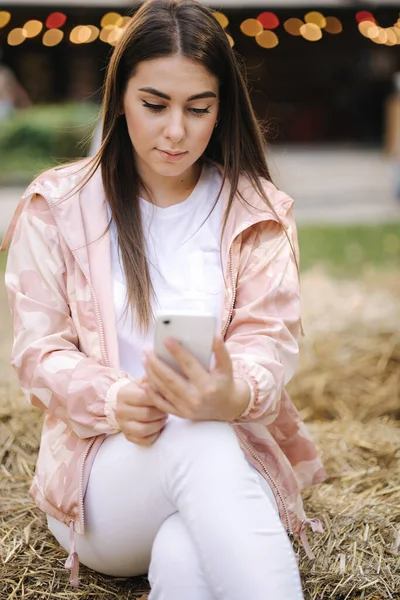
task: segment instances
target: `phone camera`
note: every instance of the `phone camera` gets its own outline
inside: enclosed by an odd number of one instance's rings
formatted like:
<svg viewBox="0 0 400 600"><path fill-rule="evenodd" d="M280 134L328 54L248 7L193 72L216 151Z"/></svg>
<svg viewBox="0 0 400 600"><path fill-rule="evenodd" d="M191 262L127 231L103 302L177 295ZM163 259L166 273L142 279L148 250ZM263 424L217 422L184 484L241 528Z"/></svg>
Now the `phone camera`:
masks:
<svg viewBox="0 0 400 600"><path fill-rule="evenodd" d="M163 324L168 325L170 324L170 320L165 320L164 319Z"/></svg>

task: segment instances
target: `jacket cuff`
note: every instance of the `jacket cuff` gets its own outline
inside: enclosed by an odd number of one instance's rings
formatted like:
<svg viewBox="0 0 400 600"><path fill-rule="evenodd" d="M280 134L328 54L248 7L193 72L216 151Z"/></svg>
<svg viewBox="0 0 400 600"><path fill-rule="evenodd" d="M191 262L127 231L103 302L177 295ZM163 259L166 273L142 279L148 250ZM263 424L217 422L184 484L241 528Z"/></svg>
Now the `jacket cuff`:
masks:
<svg viewBox="0 0 400 600"><path fill-rule="evenodd" d="M119 379L111 385L107 392L105 400L104 412L109 423L117 432L122 431L116 419L115 414L115 410L117 402L118 393L122 387L129 383L132 383L132 380L127 378Z"/></svg>
<svg viewBox="0 0 400 600"><path fill-rule="evenodd" d="M248 384L250 391L250 398L248 404L246 408L243 412L235 421L247 420L246 416L247 418L255 406L258 398L258 384L256 380L245 368L244 364L234 364L234 370L233 375L234 379L239 379L244 381Z"/></svg>

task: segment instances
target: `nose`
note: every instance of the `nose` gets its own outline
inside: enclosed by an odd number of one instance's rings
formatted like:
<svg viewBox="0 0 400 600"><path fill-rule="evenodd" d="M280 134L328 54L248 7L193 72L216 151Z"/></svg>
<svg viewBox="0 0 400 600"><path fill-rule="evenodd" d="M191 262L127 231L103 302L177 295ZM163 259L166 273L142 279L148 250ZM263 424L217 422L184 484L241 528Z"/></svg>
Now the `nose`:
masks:
<svg viewBox="0 0 400 600"><path fill-rule="evenodd" d="M177 144L182 141L185 136L185 129L184 116L181 111L177 110L175 111L170 111L164 132L165 137L173 142L171 143Z"/></svg>

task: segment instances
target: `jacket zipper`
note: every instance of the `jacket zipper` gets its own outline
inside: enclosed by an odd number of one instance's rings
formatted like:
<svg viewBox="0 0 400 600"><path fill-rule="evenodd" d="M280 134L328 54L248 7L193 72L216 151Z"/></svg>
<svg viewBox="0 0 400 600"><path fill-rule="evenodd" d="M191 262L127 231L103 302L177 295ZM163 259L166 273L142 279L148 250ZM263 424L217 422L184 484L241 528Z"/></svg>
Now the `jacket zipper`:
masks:
<svg viewBox="0 0 400 600"><path fill-rule="evenodd" d="M232 246L229 252L229 260L231 280L232 292L232 298L226 322L221 335L224 340L226 333L229 326L233 311L236 299L236 286L235 281L232 264L233 260L232 259Z"/></svg>
<svg viewBox="0 0 400 600"><path fill-rule="evenodd" d="M293 532L290 521L288 510L282 494L277 484L267 469L262 462L243 438L239 430L237 425L232 425L233 429L243 445L249 453L259 464L274 488L281 501L284 510L287 527L286 525L287 533L293 538ZM230 272L232 289L232 299L226 322L222 332L222 336L224 340L230 322L236 299L236 287L232 264L233 263L232 256L232 248L230 248L229 257Z"/></svg>
<svg viewBox="0 0 400 600"><path fill-rule="evenodd" d="M89 453L97 437L93 437L86 449L83 459L79 477L79 509L82 527L82 532L84 532L84 512L83 489L84 466Z"/></svg>
<svg viewBox="0 0 400 600"><path fill-rule="evenodd" d="M99 309L97 299L92 285L86 272L67 239L54 212L52 205L47 197L41 192L41 194L46 201L49 207L55 222L65 241L78 266L83 274L89 286L94 304L96 316L100 332L101 348L103 358L107 366L111 367L106 349L104 332ZM82 528L84 531L84 516L83 493L83 486L84 468L87 457L95 441L95 436L91 441L86 449L82 463L79 478L79 506Z"/></svg>
<svg viewBox="0 0 400 600"><path fill-rule="evenodd" d="M238 429L237 425L232 425L233 429L240 440L242 444L253 458L259 463L262 469L268 478L276 492L279 497L283 507L285 515L287 533L293 538L293 531L291 527L288 510L282 494L279 488L267 469L259 458L254 452L244 439Z"/></svg>

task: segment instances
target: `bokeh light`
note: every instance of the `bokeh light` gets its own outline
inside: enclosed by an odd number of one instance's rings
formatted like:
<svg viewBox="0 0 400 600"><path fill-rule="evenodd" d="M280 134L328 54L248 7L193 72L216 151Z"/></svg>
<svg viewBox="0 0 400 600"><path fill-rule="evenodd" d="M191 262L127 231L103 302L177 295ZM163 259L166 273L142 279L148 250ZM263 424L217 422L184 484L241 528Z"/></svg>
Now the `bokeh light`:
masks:
<svg viewBox="0 0 400 600"><path fill-rule="evenodd" d="M300 30L304 23L303 21L297 18L291 18L286 21L285 20L284 26L285 30L290 34L295 36L299 36L301 35Z"/></svg>
<svg viewBox="0 0 400 600"><path fill-rule="evenodd" d="M76 26L71 30L69 38L71 42L75 44L79 44L81 43L79 39L79 34L81 27L82 26Z"/></svg>
<svg viewBox="0 0 400 600"><path fill-rule="evenodd" d="M368 11L359 11L356 15L356 19L358 23L361 23L363 21L369 21L376 22L376 20L372 13Z"/></svg>
<svg viewBox="0 0 400 600"><path fill-rule="evenodd" d="M42 42L45 46L49 47L53 47L59 44L62 40L64 36L64 32L58 29L50 29L44 33Z"/></svg>
<svg viewBox="0 0 400 600"><path fill-rule="evenodd" d="M385 29L381 28L382 27L377 27L378 32L377 35L371 35L370 39L375 43L380 44L386 44L388 39L388 35Z"/></svg>
<svg viewBox="0 0 400 600"><path fill-rule="evenodd" d="M227 34L226 35L228 40L231 47L233 47L235 43L231 35Z"/></svg>
<svg viewBox="0 0 400 600"><path fill-rule="evenodd" d="M389 46L393 46L397 44L398 39L394 31L393 32L393 28L387 28L386 31L387 39L386 44Z"/></svg>
<svg viewBox="0 0 400 600"><path fill-rule="evenodd" d="M343 28L342 24L338 18L334 17L327 17L326 20L326 24L324 28L324 29L327 33L334 34L338 34L342 32Z"/></svg>
<svg viewBox="0 0 400 600"><path fill-rule="evenodd" d="M123 29L124 28L127 26L132 19L132 17L126 16L122 16L124 17L120 17L116 23L117 26Z"/></svg>
<svg viewBox="0 0 400 600"><path fill-rule="evenodd" d="M65 23L67 19L66 15L64 13L58 12L54 12L49 15L47 19L45 24L48 29L58 29L62 27Z"/></svg>
<svg viewBox="0 0 400 600"><path fill-rule="evenodd" d="M391 29L395 35L396 39L396 44L400 44L400 28L398 27L392 27Z"/></svg>
<svg viewBox="0 0 400 600"><path fill-rule="evenodd" d="M322 37L322 32L320 28L316 24L312 23L306 23L300 28L300 32L304 39L308 41L313 42L319 41Z"/></svg>
<svg viewBox="0 0 400 600"><path fill-rule="evenodd" d="M370 38L372 36L374 37L378 35L378 28L375 22L364 20L366 21L361 21L358 26L358 28L361 34L366 37Z"/></svg>
<svg viewBox="0 0 400 600"><path fill-rule="evenodd" d="M214 18L218 21L221 26L221 27L225 29L229 24L229 21L225 14L217 11L213 13Z"/></svg>
<svg viewBox="0 0 400 600"><path fill-rule="evenodd" d="M279 40L277 36L273 31L265 30L256 36L256 40L257 44L263 48L267 49L271 49L275 47L279 44Z"/></svg>
<svg viewBox="0 0 400 600"><path fill-rule="evenodd" d="M257 19L249 18L251 19L247 19L241 23L240 28L242 32L243 33L248 36L253 37L257 36L259 34L263 31L263 27L261 23Z"/></svg>
<svg viewBox="0 0 400 600"><path fill-rule="evenodd" d="M79 43L87 43L91 37L92 33L91 29L87 26L81 26L79 30L78 35Z"/></svg>
<svg viewBox="0 0 400 600"><path fill-rule="evenodd" d="M306 14L304 19L306 23L313 24L317 25L320 29L325 27L326 25L326 20L323 14L317 11L312 11Z"/></svg>
<svg viewBox="0 0 400 600"><path fill-rule="evenodd" d="M100 29L93 25L87 25L91 32L91 34L89 38L86 43L90 43L96 40L99 37Z"/></svg>
<svg viewBox="0 0 400 600"><path fill-rule="evenodd" d="M112 25L117 25L119 21L120 21L122 17L119 13L113 12L109 12L104 15L101 20L101 27L104 28L107 26Z"/></svg>
<svg viewBox="0 0 400 600"><path fill-rule="evenodd" d="M0 28L4 27L9 23L11 18L11 14L9 12L5 11L0 11Z"/></svg>
<svg viewBox="0 0 400 600"><path fill-rule="evenodd" d="M280 23L278 18L274 13L266 11L257 16L257 20L261 23L264 28L265 29L270 30L274 29L278 27Z"/></svg>
<svg viewBox="0 0 400 600"><path fill-rule="evenodd" d="M31 20L27 22L26 22L23 28L26 34L27 39L28 38L32 38L36 36L41 32L43 28L43 24L40 21L36 20Z"/></svg>
<svg viewBox="0 0 400 600"><path fill-rule="evenodd" d="M101 31L99 37L100 40L105 43L108 43L108 39L114 30L116 26L114 25L106 25Z"/></svg>
<svg viewBox="0 0 400 600"><path fill-rule="evenodd" d="M114 27L114 28L109 35L107 41L110 45L114 46L117 44L123 33L123 29L119 27Z"/></svg>
<svg viewBox="0 0 400 600"><path fill-rule="evenodd" d="M16 46L21 44L25 41L26 37L26 32L21 28L15 28L9 32L7 39L8 44L12 46Z"/></svg>

